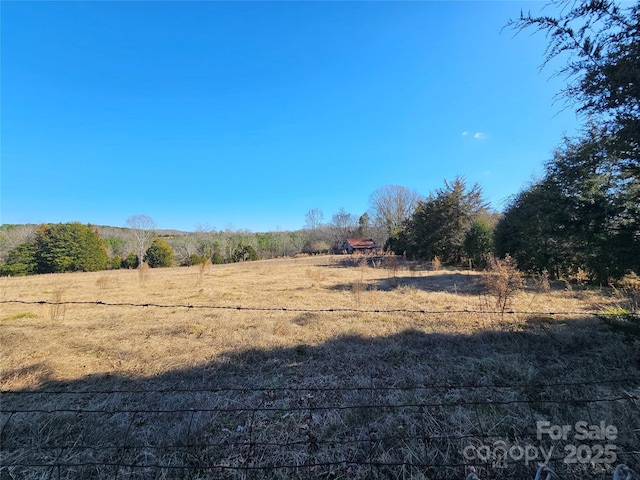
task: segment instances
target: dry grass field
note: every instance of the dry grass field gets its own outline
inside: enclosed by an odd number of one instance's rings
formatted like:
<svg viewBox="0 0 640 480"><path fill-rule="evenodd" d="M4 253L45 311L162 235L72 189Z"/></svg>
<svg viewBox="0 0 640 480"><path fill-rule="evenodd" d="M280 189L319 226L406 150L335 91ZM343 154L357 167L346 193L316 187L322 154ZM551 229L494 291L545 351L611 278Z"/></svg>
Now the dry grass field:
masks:
<svg viewBox="0 0 640 480"><path fill-rule="evenodd" d="M3 303L0 315L0 387L2 391L0 479L81 478L465 478L465 465L475 464L479 478L532 478L541 459L517 458L518 448L554 448L551 464L560 478L610 478L613 467L622 462L640 471L640 345L636 336L612 327L592 312L614 311L625 301L608 289L588 289L558 284L547 290L529 283L512 297L505 315L496 312L496 299L486 292L481 273L428 269L421 265L388 258L377 263L356 257L320 256L200 267L48 275L0 279L0 301L88 302L81 304ZM573 431L567 439L537 438L538 421L574 426L577 421L615 426L619 432L615 439L575 440ZM613 444L616 457L597 457L597 444ZM572 446L586 445L576 463L564 462ZM491 455L474 459L468 453L490 445ZM502 442L511 453L501 456L495 442ZM97 303L150 304L110 306Z"/></svg>

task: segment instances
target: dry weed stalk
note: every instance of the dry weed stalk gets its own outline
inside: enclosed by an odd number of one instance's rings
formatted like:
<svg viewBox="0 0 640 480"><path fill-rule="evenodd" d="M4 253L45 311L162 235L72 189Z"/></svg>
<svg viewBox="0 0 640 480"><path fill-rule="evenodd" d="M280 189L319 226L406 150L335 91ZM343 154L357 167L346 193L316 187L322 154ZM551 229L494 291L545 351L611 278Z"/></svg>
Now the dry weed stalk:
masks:
<svg viewBox="0 0 640 480"><path fill-rule="evenodd" d="M206 260L199 265L198 278L196 284L196 286L200 286L203 280L205 272L206 272L207 268L208 267L212 265L211 259L207 258Z"/></svg>
<svg viewBox="0 0 640 480"><path fill-rule="evenodd" d="M352 294L355 300L356 306L360 307L362 297L362 293L367 289L364 282L364 268L366 264L366 259L364 262L360 262L360 268L359 266L360 273L360 277L352 282L351 289Z"/></svg>
<svg viewBox="0 0 640 480"><path fill-rule="evenodd" d="M431 264L432 264L432 268L434 271L438 271L441 270L442 266L442 263L438 256L435 256L432 261Z"/></svg>
<svg viewBox="0 0 640 480"><path fill-rule="evenodd" d="M387 266L388 266L390 282L392 287L395 288L398 286L399 282L398 277L398 273L400 265L397 255L393 255L388 257Z"/></svg>
<svg viewBox="0 0 640 480"><path fill-rule="evenodd" d="M361 279L358 279L353 282L352 281L351 289L355 302L356 306L360 306L361 302L362 292L365 290L364 285Z"/></svg>
<svg viewBox="0 0 640 480"><path fill-rule="evenodd" d="M57 322L64 319L66 312L66 305L62 302L64 302L64 294L65 290L63 287L59 287L53 291L52 298L52 302L49 309L50 318L52 322Z"/></svg>

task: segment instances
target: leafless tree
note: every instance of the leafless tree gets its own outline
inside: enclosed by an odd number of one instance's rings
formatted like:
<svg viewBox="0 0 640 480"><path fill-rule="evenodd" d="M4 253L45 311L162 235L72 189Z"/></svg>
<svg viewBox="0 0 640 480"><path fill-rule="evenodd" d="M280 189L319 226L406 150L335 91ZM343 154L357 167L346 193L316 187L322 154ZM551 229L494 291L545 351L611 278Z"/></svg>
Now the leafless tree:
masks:
<svg viewBox="0 0 640 480"><path fill-rule="evenodd" d="M340 248L344 241L355 233L357 229L357 219L353 214L346 212L344 208L341 208L338 213L334 214L332 217L331 229L333 233L334 248Z"/></svg>
<svg viewBox="0 0 640 480"><path fill-rule="evenodd" d="M321 227L324 216L323 212L318 208L314 208L310 210L305 214L305 229L310 230L316 230Z"/></svg>
<svg viewBox="0 0 640 480"><path fill-rule="evenodd" d="M197 253L204 258L213 258L214 253L220 250L219 236L216 228L206 223L204 224L197 224L194 235L196 240L197 248Z"/></svg>
<svg viewBox="0 0 640 480"><path fill-rule="evenodd" d="M20 224L18 225L6 225L0 232L0 258L4 259L7 253L23 243L30 241L34 239L37 226L30 224Z"/></svg>
<svg viewBox="0 0 640 480"><path fill-rule="evenodd" d="M171 247L174 253L175 260L181 265L189 265L189 262L192 255L198 253L198 240L195 235L185 235L179 236L167 240L167 242Z"/></svg>
<svg viewBox="0 0 640 480"><path fill-rule="evenodd" d="M403 223L411 216L418 202L421 198L419 194L413 190L397 185L386 185L375 190L369 197L369 203L374 222L376 225L385 229L388 235L402 228Z"/></svg>
<svg viewBox="0 0 640 480"><path fill-rule="evenodd" d="M156 227L155 221L147 215L142 214L130 216L126 221L126 226L130 229L131 239L134 245L134 250L137 253L140 265L142 265L144 254L156 235L155 231Z"/></svg>

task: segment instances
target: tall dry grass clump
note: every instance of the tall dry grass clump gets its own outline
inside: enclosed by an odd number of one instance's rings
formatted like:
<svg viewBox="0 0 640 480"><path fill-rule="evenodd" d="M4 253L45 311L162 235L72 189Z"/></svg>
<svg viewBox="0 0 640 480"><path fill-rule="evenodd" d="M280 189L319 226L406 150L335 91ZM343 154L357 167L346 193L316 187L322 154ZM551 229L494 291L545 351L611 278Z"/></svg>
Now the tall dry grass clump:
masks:
<svg viewBox="0 0 640 480"><path fill-rule="evenodd" d="M364 272L367 265L367 258L361 258L358 262L359 278L353 281L351 285L351 291L356 305L358 308L361 304L363 293L366 289L364 278Z"/></svg>
<svg viewBox="0 0 640 480"><path fill-rule="evenodd" d="M109 283L109 277L105 275L101 275L96 281L96 285L98 289L98 293L101 294L105 291Z"/></svg>
<svg viewBox="0 0 640 480"><path fill-rule="evenodd" d="M396 288L399 284L398 274L400 266L400 263L396 255L392 255L387 257L386 263L389 273L389 277L390 283L393 288Z"/></svg>
<svg viewBox="0 0 640 480"><path fill-rule="evenodd" d="M311 282L311 288L315 288L320 287L321 284L326 278L325 274L317 268L308 268L304 271L306 276Z"/></svg>
<svg viewBox="0 0 640 480"><path fill-rule="evenodd" d="M500 311L503 319L506 310L512 303L515 296L522 288L524 284L522 274L517 268L515 261L508 255L503 259L494 258L490 259L487 271L483 274L483 278L487 294L495 298L495 308Z"/></svg>
<svg viewBox="0 0 640 480"><path fill-rule="evenodd" d="M49 307L49 315L52 322L57 322L63 320L65 316L66 312L66 306L64 302L64 295L65 289L62 287L58 287L53 291L52 296L52 302Z"/></svg>
<svg viewBox="0 0 640 480"><path fill-rule="evenodd" d="M138 273L139 283L143 284L148 280L150 268L148 263L146 262L142 262L137 269Z"/></svg>
<svg viewBox="0 0 640 480"><path fill-rule="evenodd" d="M200 286L202 283L204 276L205 273L208 268L208 267L212 265L211 259L207 258L204 262L200 263L198 271L198 276L196 284L196 286Z"/></svg>

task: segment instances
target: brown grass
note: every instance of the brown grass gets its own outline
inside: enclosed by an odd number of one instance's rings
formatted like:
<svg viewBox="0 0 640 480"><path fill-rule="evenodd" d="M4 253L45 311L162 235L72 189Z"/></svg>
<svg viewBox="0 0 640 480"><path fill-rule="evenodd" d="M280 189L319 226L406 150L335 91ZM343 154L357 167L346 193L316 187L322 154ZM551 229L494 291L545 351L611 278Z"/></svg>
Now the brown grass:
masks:
<svg viewBox="0 0 640 480"><path fill-rule="evenodd" d="M1 299L32 301L46 300L289 309L284 311L72 305L54 316L49 305L4 304L0 324L2 409L0 475L39 479L51 469L9 468L7 464L54 461L92 465L61 470L60 478L114 478L113 462L187 467L189 474L167 468L122 468L121 478L244 478L317 478L463 478L463 468L413 469L411 463L465 464L459 452L467 445L503 440L515 444L535 443L535 420L544 419L561 425L583 420L615 424L621 432L615 444L631 452L639 443L638 404L628 395L640 395L639 384L592 384L613 378L640 377L640 355L635 340L613 330L593 315L518 314L486 323L484 314L463 312L489 309L482 274L452 270L426 271L396 259L387 266L353 261L348 257L313 256L236 264L157 269L142 274L134 270L111 271L102 289L104 272L0 278ZM586 290L577 295L553 285L549 289L527 288L512 294L509 307L515 311L572 312L613 309L620 300L608 290ZM15 409L82 409L104 411L132 410L142 413L84 414L9 414ZM559 465L567 479L604 474L592 465ZM248 471L228 467L301 465L310 463L328 466ZM628 401L564 404L571 398L597 399L620 395ZM536 466L512 464L505 471L532 477ZM621 460L638 468L638 454L618 454ZM480 468L480 478L496 474L489 465ZM383 312L395 309L436 311L443 313ZM74 444L64 451L39 448ZM197 465L218 465L198 474ZM127 390L163 390L155 393L132 393ZM50 390L79 392L47 394ZM104 447L91 451L77 446Z"/></svg>

